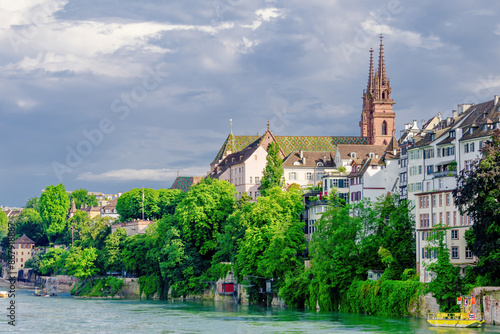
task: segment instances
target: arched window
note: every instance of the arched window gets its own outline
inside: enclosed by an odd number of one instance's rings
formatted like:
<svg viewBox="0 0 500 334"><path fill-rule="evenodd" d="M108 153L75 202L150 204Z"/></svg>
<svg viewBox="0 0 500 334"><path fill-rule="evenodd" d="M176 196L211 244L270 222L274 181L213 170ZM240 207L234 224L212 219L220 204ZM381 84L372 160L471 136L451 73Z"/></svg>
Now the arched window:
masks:
<svg viewBox="0 0 500 334"><path fill-rule="evenodd" d="M383 121L382 126L382 135L387 135L387 125L386 121Z"/></svg>
<svg viewBox="0 0 500 334"><path fill-rule="evenodd" d="M382 92L382 99L385 99L385 92Z"/></svg>

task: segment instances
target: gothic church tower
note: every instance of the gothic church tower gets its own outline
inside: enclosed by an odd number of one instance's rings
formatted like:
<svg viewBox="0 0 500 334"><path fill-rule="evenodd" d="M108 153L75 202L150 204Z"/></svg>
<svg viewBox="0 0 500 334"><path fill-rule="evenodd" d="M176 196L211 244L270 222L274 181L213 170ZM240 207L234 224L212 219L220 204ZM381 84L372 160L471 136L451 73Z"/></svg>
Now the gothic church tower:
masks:
<svg viewBox="0 0 500 334"><path fill-rule="evenodd" d="M378 68L374 73L373 62L373 49L370 49L370 64L367 88L363 93L363 107L360 124L361 134L362 137L368 137L368 145L389 145L395 131L395 115L393 111L393 107L394 101L391 97L392 92L389 79L387 78L384 58L383 41L383 37L381 34L380 39L380 44Z"/></svg>

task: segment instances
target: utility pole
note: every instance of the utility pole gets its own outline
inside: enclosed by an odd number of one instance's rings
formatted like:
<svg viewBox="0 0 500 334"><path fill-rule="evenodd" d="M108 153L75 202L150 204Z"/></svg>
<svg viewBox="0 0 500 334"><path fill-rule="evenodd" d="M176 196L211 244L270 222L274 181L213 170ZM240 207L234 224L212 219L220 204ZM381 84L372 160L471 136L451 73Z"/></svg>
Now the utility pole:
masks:
<svg viewBox="0 0 500 334"><path fill-rule="evenodd" d="M142 186L142 219L144 222L144 189Z"/></svg>

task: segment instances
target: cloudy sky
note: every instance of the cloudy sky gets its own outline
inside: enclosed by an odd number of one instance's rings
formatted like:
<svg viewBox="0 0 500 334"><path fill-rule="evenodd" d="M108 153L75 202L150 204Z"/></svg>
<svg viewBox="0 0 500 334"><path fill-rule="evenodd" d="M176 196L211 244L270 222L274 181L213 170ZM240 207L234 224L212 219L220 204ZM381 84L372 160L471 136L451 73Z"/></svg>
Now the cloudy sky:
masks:
<svg viewBox="0 0 500 334"><path fill-rule="evenodd" d="M80 188L109 194L144 186L157 189L170 187L178 170L182 176L207 174L210 164L230 130L229 120L233 118L233 133L244 135L262 134L268 120L275 135L359 135L362 90L366 87L370 46L378 51L378 34L383 33L387 68L393 90L398 134L405 123L429 118L439 113L449 117L459 103L485 101L500 93L500 2L489 1L317 0L179 0L175 1L87 0L19 0L0 2L0 205L21 206L31 197L38 196L44 187L62 182L68 191Z"/></svg>

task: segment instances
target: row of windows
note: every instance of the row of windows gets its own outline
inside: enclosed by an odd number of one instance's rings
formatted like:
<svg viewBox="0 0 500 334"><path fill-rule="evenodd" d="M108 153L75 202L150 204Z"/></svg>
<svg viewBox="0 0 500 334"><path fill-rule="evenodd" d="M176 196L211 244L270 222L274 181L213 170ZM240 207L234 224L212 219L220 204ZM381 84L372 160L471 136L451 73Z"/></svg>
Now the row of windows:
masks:
<svg viewBox="0 0 500 334"><path fill-rule="evenodd" d="M451 156L455 154L455 147L453 146L447 146L449 147L438 148L437 151L437 156L440 157L444 157Z"/></svg>
<svg viewBox="0 0 500 334"><path fill-rule="evenodd" d="M469 143L466 143L464 146L464 151L465 153L474 152L475 150L475 143L473 142ZM482 143L483 142L480 142L480 147Z"/></svg>
<svg viewBox="0 0 500 334"><path fill-rule="evenodd" d="M422 191L422 183L420 182L416 183L412 183L408 184L408 191L411 192L418 192Z"/></svg>
<svg viewBox="0 0 500 334"><path fill-rule="evenodd" d="M423 174L422 173L422 166L420 165L416 166L411 166L409 172L410 176L417 175Z"/></svg>
<svg viewBox="0 0 500 334"><path fill-rule="evenodd" d="M421 151L419 150L413 150L408 152L408 156L409 160L421 159L422 157Z"/></svg>
<svg viewBox="0 0 500 334"><path fill-rule="evenodd" d="M353 185L362 184L363 182L363 178L361 177L355 177L350 179L350 184Z"/></svg>
<svg viewBox="0 0 500 334"><path fill-rule="evenodd" d="M424 247L420 250L422 250L422 259L436 259L437 257L437 251L435 250L427 249ZM459 246L452 246L451 249L451 258L454 259L460 259L459 250ZM472 252L469 248L465 248L465 258L468 259L472 259L473 255L472 256Z"/></svg>
<svg viewBox="0 0 500 334"><path fill-rule="evenodd" d="M429 198L432 198L432 207L437 207L437 202L441 208L445 202L445 206L450 206L452 203L451 198L451 194L447 193L444 197L443 194L436 195L432 195L428 196L429 195L423 195L419 196L419 207L422 208L429 208ZM442 200L444 199L445 201Z"/></svg>
<svg viewBox="0 0 500 334"><path fill-rule="evenodd" d="M427 213L423 214L420 214L420 228L427 228L435 226L438 223L446 224L446 226L457 226L457 218L461 219L460 220L459 225L462 226L471 225L473 221L470 216L466 215L460 216L462 215L457 214L457 211L449 212L432 213L432 215ZM454 239L454 235L452 233L452 239ZM458 239L458 234L456 234L456 238Z"/></svg>
<svg viewBox="0 0 500 334"><path fill-rule="evenodd" d="M421 234L422 238L421 236L422 241L428 240L436 233L433 231L423 231ZM455 230L451 230L451 239L454 240L459 240L459 230L457 229L453 229ZM428 218L428 215L427 216Z"/></svg>

